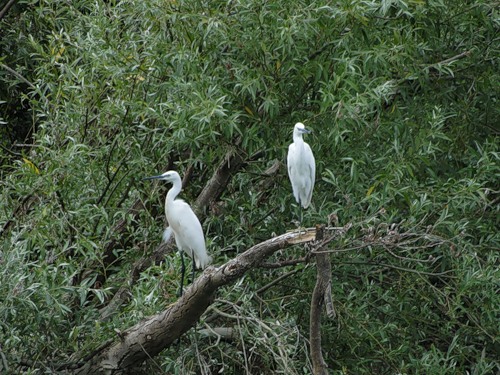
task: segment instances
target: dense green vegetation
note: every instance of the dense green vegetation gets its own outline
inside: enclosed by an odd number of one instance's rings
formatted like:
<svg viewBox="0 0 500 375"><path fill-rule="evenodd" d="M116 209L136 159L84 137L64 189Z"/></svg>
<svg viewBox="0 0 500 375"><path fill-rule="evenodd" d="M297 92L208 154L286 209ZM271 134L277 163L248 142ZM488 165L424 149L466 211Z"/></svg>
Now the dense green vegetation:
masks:
<svg viewBox="0 0 500 375"><path fill-rule="evenodd" d="M315 131L306 138L317 158L317 178L312 207L305 213L305 226L335 222L351 228L330 244L333 275L332 289L337 318L322 320L323 352L331 374L494 374L500 371L499 223L500 25L498 0L402 1L205 1L201 0L81 1L18 0L0 19L0 168L0 369L12 373L57 373L59 364L75 363L121 331L176 301L180 258L174 253L143 271L131 289L131 297L109 320L100 319L100 311L128 278L134 262L159 246L164 225L163 202L166 186L141 181L142 177L174 169L190 176L181 196L192 203L230 149L246 161L219 198L203 215L208 248L218 266L261 241L295 228L296 207L284 165L270 178L264 172L277 161L284 163L294 124L300 120ZM238 329L238 338L230 342L201 337L193 328L178 344L145 364L151 373L311 374L308 346L309 304L316 277L314 262L254 270L238 282L221 290L206 318L221 310L226 313L198 326L231 326ZM302 257L309 249L299 246L276 254L268 263ZM263 292L257 291L290 270L294 274ZM109 247L116 258L111 264L103 262L103 254ZM116 238L116 226L122 219L126 229ZM145 204L139 212L129 210L136 201Z"/></svg>

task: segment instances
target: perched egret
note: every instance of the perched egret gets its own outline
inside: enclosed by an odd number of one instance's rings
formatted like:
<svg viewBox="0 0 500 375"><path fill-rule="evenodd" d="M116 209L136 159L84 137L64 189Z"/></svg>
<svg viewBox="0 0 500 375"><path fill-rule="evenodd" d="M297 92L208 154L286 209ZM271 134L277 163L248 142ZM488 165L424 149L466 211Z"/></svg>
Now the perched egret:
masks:
<svg viewBox="0 0 500 375"><path fill-rule="evenodd" d="M312 132L304 127L303 123L295 123L293 135L293 143L289 145L287 160L287 165L289 177L291 182L294 196L298 204L305 209L310 205L313 190L315 181L315 159L309 145L303 141L302 134ZM299 220L302 221L302 214Z"/></svg>
<svg viewBox="0 0 500 375"><path fill-rule="evenodd" d="M146 180L157 179L166 181L172 183L173 187L168 191L165 201L165 212L169 227L166 228L163 234L163 239L166 243L172 234L174 234L176 244L180 252L182 265L181 272L181 278L180 295L182 292L185 270L183 251L193 260L193 281L194 279L195 267L203 269L212 261L211 257L207 255L202 227L199 220L189 205L184 201L180 199L175 199L180 192L182 187L180 175L174 171L167 171L161 175L144 178Z"/></svg>

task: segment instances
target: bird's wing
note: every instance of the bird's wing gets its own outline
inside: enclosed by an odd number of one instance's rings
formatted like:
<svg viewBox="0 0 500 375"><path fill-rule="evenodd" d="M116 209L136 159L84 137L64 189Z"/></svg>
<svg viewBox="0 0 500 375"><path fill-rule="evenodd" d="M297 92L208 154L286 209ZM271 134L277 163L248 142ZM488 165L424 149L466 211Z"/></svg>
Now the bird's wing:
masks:
<svg viewBox="0 0 500 375"><path fill-rule="evenodd" d="M189 205L185 202L180 200L175 201L181 201L182 205L178 205L175 213L176 215L176 225L178 229L176 230L183 239L189 241L195 249L205 249L205 243L203 231L201 224L199 220Z"/></svg>
<svg viewBox="0 0 500 375"><path fill-rule="evenodd" d="M179 206L179 236L185 247L184 250L189 254L193 254L195 259L196 267L199 268L204 268L213 260L207 253L203 229L199 220L188 204L184 202L183 207Z"/></svg>
<svg viewBox="0 0 500 375"><path fill-rule="evenodd" d="M308 171L311 183L311 185L310 189L308 193L308 202L310 202L312 197L312 193L314 189L315 179L316 166L315 165L315 160L314 156L310 147L306 142L305 145L305 156L307 163L308 167Z"/></svg>
<svg viewBox="0 0 500 375"><path fill-rule="evenodd" d="M312 182L313 180L313 184L314 186L315 177L315 173L316 169L315 164L315 160L314 156L310 147L306 142L305 145L305 150L306 148L305 155L309 167L309 171Z"/></svg>
<svg viewBox="0 0 500 375"><path fill-rule="evenodd" d="M173 232L171 227L169 225L164 231L162 237L163 242L168 242Z"/></svg>
<svg viewBox="0 0 500 375"><path fill-rule="evenodd" d="M289 145L287 159L287 168L289 176L291 175L293 160L294 155L295 151L295 146L293 143Z"/></svg>

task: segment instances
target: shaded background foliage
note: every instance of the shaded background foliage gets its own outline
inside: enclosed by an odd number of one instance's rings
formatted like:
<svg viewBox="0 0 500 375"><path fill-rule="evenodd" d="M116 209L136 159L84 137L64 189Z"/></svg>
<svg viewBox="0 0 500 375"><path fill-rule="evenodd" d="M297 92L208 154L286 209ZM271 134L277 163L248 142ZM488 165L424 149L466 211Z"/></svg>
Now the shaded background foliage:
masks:
<svg viewBox="0 0 500 375"><path fill-rule="evenodd" d="M56 363L69 362L74 353L85 355L114 333L163 308L176 298L178 259L175 255L145 271L132 291L133 297L110 321L99 321L99 312L126 278L135 259L152 251L161 239L164 186L145 184L139 178L172 168L192 174L182 196L192 202L228 150L234 149L248 161L203 222L209 247L217 265L262 240L295 227L292 219L296 212L284 167L268 185L261 184L274 160L283 162L294 122L301 121L315 130L308 138L317 159L318 180L305 224L326 223L331 213L353 228L331 246L334 276L333 289L337 319L323 321L323 348L331 373L362 373L488 374L499 371L498 225L499 22L497 1L344 1L332 2L178 1L80 1L18 1L1 20L1 158L2 162L0 280L1 349L10 370L36 373L55 369ZM307 345L308 307L316 273L309 263L277 269L255 270L237 284L221 291L216 306L230 313L209 324L237 326L241 335L237 343L213 342L190 332L177 350L168 350L149 365L153 371L182 373L223 370L235 373L310 373ZM103 271L102 251L113 238L113 226L123 218L129 230L113 250L117 260ZM295 270L294 276L261 293L256 291L287 271ZM138 199L148 208L132 219L127 209ZM304 255L303 248L277 255L273 262Z"/></svg>

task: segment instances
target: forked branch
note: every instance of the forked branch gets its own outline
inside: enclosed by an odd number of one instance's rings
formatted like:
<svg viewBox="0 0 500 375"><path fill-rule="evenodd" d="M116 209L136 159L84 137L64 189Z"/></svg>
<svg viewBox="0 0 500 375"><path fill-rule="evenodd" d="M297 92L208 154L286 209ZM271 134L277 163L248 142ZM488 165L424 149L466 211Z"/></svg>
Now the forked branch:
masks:
<svg viewBox="0 0 500 375"><path fill-rule="evenodd" d="M133 368L148 359L153 357L176 341L183 334L193 326L214 300L216 292L220 287L234 282L249 270L259 265L276 251L297 244L307 243L313 241L315 237L316 230L312 228L307 230L289 232L265 241L252 247L237 257L218 267L209 266L193 283L177 301L162 312L140 322L134 326L120 333L119 338L111 345L105 348L98 354L84 363L75 373L80 374L93 374L97 373L116 374L133 373Z"/></svg>

